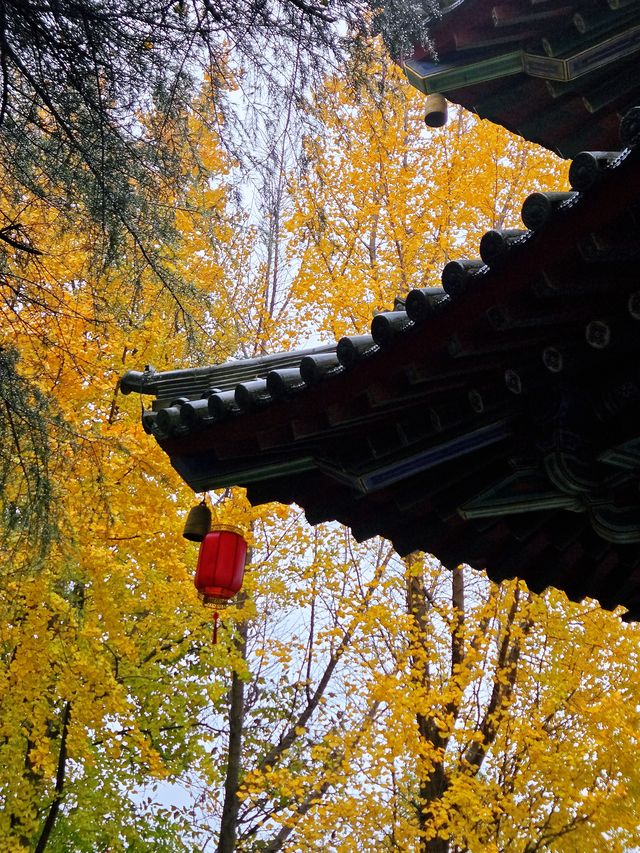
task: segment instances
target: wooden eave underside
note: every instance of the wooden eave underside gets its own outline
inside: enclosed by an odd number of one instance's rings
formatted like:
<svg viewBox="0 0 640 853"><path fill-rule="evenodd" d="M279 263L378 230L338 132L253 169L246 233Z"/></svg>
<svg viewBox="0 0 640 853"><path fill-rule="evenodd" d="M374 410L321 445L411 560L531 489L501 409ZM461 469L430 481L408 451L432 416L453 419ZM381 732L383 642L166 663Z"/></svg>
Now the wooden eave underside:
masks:
<svg viewBox="0 0 640 853"><path fill-rule="evenodd" d="M236 396L241 402L224 417L205 417L190 429L180 425L163 435L153 420L163 408L178 412L182 404L160 396L149 425L180 474L197 491L232 484L246 486L251 502L299 503L311 523L336 520L349 526L359 540L378 534L389 538L401 555L419 549L432 553L446 565L464 563L485 570L496 581L517 575L537 591L554 584L575 599L593 595L606 607L627 606L630 618L640 618L640 493L637 485L640 466L640 319L640 236L637 202L640 197L640 149L630 149L591 187L563 203L538 230L525 232L503 257L477 271L461 294L442 299L428 316L390 335L388 342L364 346L351 365L309 386L299 382L277 398L263 390L265 372ZM563 356L563 370L551 371L542 356L551 352ZM191 397L224 397L182 382ZM148 377L161 389L164 374Z"/></svg>

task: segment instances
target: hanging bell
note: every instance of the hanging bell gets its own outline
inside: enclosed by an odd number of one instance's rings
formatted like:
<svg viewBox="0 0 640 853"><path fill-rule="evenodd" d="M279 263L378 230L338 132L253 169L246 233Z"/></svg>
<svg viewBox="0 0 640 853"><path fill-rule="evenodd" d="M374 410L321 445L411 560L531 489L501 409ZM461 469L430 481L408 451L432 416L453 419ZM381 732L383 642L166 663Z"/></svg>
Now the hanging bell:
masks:
<svg viewBox="0 0 640 853"><path fill-rule="evenodd" d="M191 508L187 517L183 533L183 537L190 541L198 542L202 542L211 529L211 523L212 519L211 512L204 500L201 503Z"/></svg>
<svg viewBox="0 0 640 853"><path fill-rule="evenodd" d="M442 94L434 93L427 96L425 104L425 122L428 127L437 128L444 126L447 122L448 115L447 100Z"/></svg>

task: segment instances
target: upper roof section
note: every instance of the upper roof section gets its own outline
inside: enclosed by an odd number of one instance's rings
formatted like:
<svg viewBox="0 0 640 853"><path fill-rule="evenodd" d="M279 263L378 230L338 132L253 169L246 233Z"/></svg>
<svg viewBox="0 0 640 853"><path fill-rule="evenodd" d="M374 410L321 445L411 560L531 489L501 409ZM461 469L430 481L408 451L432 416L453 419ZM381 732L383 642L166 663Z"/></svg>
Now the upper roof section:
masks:
<svg viewBox="0 0 640 853"><path fill-rule="evenodd" d="M431 35L437 58L421 47L403 64L409 81L424 94L438 93L523 137L570 159L583 150L609 150L617 145L619 119L632 104L640 103L640 74L637 67L640 54L640 2L634 0L510 0L464 0L445 7L442 18L432 24Z"/></svg>

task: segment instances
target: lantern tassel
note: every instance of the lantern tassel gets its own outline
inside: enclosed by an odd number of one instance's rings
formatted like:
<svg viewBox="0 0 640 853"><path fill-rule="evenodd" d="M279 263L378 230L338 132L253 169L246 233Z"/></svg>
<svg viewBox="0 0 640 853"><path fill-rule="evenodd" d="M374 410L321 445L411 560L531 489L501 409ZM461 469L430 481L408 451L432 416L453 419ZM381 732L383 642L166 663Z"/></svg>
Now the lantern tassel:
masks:
<svg viewBox="0 0 640 853"><path fill-rule="evenodd" d="M213 616L213 629L212 642L214 645L217 644L218 626L218 621L219 615L217 611L214 611Z"/></svg>

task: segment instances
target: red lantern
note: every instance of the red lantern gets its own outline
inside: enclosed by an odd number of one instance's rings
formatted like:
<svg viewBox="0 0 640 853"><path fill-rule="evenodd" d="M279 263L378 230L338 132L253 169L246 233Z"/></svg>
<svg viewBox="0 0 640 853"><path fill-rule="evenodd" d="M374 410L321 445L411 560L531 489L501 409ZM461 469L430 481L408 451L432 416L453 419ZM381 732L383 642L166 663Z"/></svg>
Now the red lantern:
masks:
<svg viewBox="0 0 640 853"><path fill-rule="evenodd" d="M202 596L205 604L211 604L217 607L224 606L242 587L247 545L238 527L217 524L212 531L206 534L200 545L197 567L194 582L198 591ZM217 610L213 613L214 623L213 642L217 640L217 624L218 614Z"/></svg>

